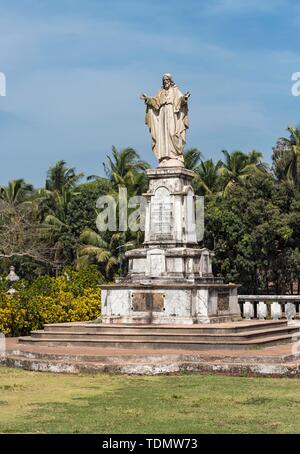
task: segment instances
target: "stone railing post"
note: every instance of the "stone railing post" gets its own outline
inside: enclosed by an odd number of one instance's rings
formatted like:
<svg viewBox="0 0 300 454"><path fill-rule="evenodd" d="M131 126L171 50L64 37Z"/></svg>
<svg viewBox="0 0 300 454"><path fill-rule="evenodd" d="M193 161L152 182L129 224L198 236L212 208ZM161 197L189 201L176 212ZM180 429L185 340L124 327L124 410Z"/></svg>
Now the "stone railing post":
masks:
<svg viewBox="0 0 300 454"><path fill-rule="evenodd" d="M267 318L268 312L267 304L264 302L259 302L257 308L257 317L259 320L263 320Z"/></svg>
<svg viewBox="0 0 300 454"><path fill-rule="evenodd" d="M282 318L282 305L277 302L272 302L271 305L271 316L273 320L278 320Z"/></svg>
<svg viewBox="0 0 300 454"><path fill-rule="evenodd" d="M290 321L294 319L296 315L296 308L294 303L288 302L285 306L285 314L288 321Z"/></svg>
<svg viewBox="0 0 300 454"><path fill-rule="evenodd" d="M254 317L254 305L252 301L245 301L244 306L244 318L247 320L252 320L250 319Z"/></svg>

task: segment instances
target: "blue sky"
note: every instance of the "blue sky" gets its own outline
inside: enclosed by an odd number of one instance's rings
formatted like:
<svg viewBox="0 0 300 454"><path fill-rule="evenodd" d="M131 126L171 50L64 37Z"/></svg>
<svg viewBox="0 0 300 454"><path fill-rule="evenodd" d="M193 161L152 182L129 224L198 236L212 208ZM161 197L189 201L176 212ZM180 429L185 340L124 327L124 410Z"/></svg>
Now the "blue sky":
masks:
<svg viewBox="0 0 300 454"><path fill-rule="evenodd" d="M207 158L220 159L222 149L248 151L254 148L263 152L265 159L270 160L271 150L277 138L286 134L287 124L300 124L300 97L291 96L291 74L300 70L299 36L300 32L300 3L292 0L159 0L12 0L0 3L0 72L5 73L7 81L7 97L0 97L0 184L6 184L9 179L22 177L38 186L43 184L47 168L61 158L87 174L102 174L102 163L113 144L119 147L132 146L146 159L155 164L151 151L150 137L144 122L144 105L139 99L140 93L155 94L161 83L161 74L171 72L177 85L184 91L191 90L190 107L190 128L186 147L198 146Z"/></svg>

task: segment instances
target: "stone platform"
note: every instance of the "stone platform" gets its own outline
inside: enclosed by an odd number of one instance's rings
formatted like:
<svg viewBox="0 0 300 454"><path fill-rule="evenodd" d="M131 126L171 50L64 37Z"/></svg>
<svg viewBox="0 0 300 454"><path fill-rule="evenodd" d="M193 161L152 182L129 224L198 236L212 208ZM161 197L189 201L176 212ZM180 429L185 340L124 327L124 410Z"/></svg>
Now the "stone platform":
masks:
<svg viewBox="0 0 300 454"><path fill-rule="evenodd" d="M133 343L125 349L123 341L113 344L107 340L106 344L94 343L95 337L95 324L90 324L92 342L87 342L86 323L51 325L45 327L48 334L44 337L41 332L36 332L30 337L18 339L12 338L7 339L6 356L0 357L0 363L7 366L23 368L27 370L63 373L116 373L150 375L186 372L211 373L223 373L233 375L247 374L269 376L300 376L300 354L292 341L297 341L299 330L299 325L288 326L284 323L250 321L237 324L223 324L213 328L207 327L216 331L205 334L216 338L218 335L228 339L223 345L210 338L210 349L193 349L194 342L188 346L183 342L179 344L169 343L167 348L162 348L158 345L148 344L142 348ZM247 349L238 349L236 341L228 343L229 337L234 337L239 344L247 342ZM159 327L165 331L165 335L170 337L170 330L174 327ZM152 326L151 330L157 331L158 327ZM122 331L119 336L128 336ZM181 332L180 337L187 333ZM64 328L64 334L60 331ZM147 343L145 338L142 342Z"/></svg>
<svg viewBox="0 0 300 454"><path fill-rule="evenodd" d="M31 337L19 337L19 344L36 344L51 346L89 347L102 348L151 349L162 350L166 349L183 350L204 350L219 349L240 350L261 347L290 341L299 331L299 325L288 325L287 321L281 320L279 321L245 321L233 323L221 323L214 325L135 325L127 325L107 324L91 322L67 323L45 325L44 330L32 331Z"/></svg>
<svg viewBox="0 0 300 454"><path fill-rule="evenodd" d="M29 370L71 373L98 373L159 374L174 373L186 371L193 372L225 373L237 375L246 373L259 375L294 376L300 375L300 355L297 348L300 337L300 326L298 322L288 325L286 321L243 321L236 323L223 323L216 325L196 325L190 326L158 325L107 325L93 322L65 323L45 326L45 330L35 331L28 337L6 339L6 355L0 357L1 364L13 367L18 367Z"/></svg>

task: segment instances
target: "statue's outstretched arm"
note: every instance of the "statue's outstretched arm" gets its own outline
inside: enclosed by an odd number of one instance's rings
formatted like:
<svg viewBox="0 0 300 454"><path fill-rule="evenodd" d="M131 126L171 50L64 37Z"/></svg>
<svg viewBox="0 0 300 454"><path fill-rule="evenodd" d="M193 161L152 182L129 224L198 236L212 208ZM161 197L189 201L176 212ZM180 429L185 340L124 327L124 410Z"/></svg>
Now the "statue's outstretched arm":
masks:
<svg viewBox="0 0 300 454"><path fill-rule="evenodd" d="M159 109L159 105L156 97L150 97L144 94L143 93L140 97L140 99L144 101L146 104L146 105L155 109Z"/></svg>
<svg viewBox="0 0 300 454"><path fill-rule="evenodd" d="M181 104L183 105L187 104L188 100L191 95L191 93L190 92L186 92L181 98Z"/></svg>

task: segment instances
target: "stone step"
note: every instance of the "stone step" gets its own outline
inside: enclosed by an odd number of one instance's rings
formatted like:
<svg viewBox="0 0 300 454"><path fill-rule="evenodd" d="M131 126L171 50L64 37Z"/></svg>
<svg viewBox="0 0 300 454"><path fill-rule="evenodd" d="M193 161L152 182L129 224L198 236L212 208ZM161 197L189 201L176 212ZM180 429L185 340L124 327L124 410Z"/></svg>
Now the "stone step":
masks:
<svg viewBox="0 0 300 454"><path fill-rule="evenodd" d="M286 334L284 335L268 336L253 340L233 341L218 341L204 340L194 341L173 339L175 340L140 340L126 339L118 340L114 339L110 340L105 340L101 338L77 339L72 338L58 339L49 337L45 339L44 338L24 337L19 338L19 343L32 344L37 344L52 346L61 346L115 348L126 349L130 348L139 349L175 349L194 350L225 349L229 350L257 348L261 346L275 345L277 343L281 343L290 342L295 339L294 334Z"/></svg>
<svg viewBox="0 0 300 454"><path fill-rule="evenodd" d="M184 341L198 342L203 341L235 342L240 341L255 339L262 337L268 337L288 334L299 333L299 327L285 326L271 329L246 331L239 333L207 333L203 334L195 333L190 330L184 333L170 332L166 332L166 333L158 331L150 332L131 332L123 333L113 331L113 330L101 332L79 332L71 330L65 330L50 332L40 330L31 332L31 338L68 340L73 339L89 340L90 338L118 342L123 340L128 341L132 340L147 341L153 340L162 342L170 340L175 340L179 342Z"/></svg>
<svg viewBox="0 0 300 454"><path fill-rule="evenodd" d="M218 334L241 333L245 331L262 330L287 326L287 320L280 320L278 321L256 321L208 325L132 325L126 325L94 323L81 322L73 323L48 324L44 326L44 331L51 333L65 331L92 333L130 333L134 334L153 333L170 334L168 333L185 334L187 333L192 334Z"/></svg>
<svg viewBox="0 0 300 454"><path fill-rule="evenodd" d="M283 363L293 361L299 359L299 355L293 355L289 350L289 354L275 355L266 354L260 355L261 350L254 351L250 354L241 352L237 355L236 352L232 354L225 351L221 354L214 351L210 353L187 351L182 351L165 350L161 352L150 350L122 350L118 349L110 350L101 350L93 348L89 349L89 354L87 349L76 348L62 347L51 347L38 345L19 344L18 347L7 351L8 356L31 359L40 359L70 362L81 362L85 363L94 362L105 364L132 364L153 363L157 364L170 362L204 362L229 363L252 363L256 364L261 363Z"/></svg>
<svg viewBox="0 0 300 454"><path fill-rule="evenodd" d="M21 368L25 370L29 370L43 372L66 373L75 373L87 372L91 373L94 372L103 373L107 372L107 365L100 363L95 363L91 362L87 364L84 362L78 362L67 360L66 359L62 361L53 359L31 358L25 356L19 355L7 355L7 357L1 362L8 367L14 367Z"/></svg>
<svg viewBox="0 0 300 454"><path fill-rule="evenodd" d="M233 375L243 375L248 374L262 376L289 376L294 377L300 375L300 365L299 361L288 363L268 363L267 361L254 364L248 363L231 363L230 361L222 363L213 361L201 362L179 361L166 361L165 363L159 364L151 361L138 364L128 362L117 364L104 364L100 362L77 362L68 360L60 361L53 359L30 358L16 355L9 355L4 359L0 360L1 364L11 367L22 368L26 370L61 373L119 373L135 375L151 375L166 374L182 372L215 373L223 373Z"/></svg>

